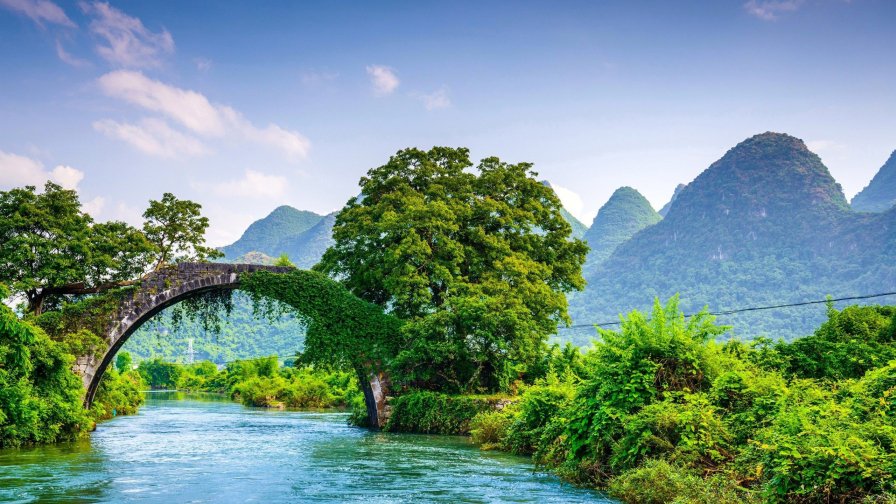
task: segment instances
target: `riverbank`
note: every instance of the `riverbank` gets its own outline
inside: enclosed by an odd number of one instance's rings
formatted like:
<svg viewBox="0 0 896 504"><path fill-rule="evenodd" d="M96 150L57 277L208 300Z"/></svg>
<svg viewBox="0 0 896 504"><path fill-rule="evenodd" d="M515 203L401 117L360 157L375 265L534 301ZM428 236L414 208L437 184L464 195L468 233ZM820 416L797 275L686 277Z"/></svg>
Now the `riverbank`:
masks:
<svg viewBox="0 0 896 504"><path fill-rule="evenodd" d="M535 465L576 484L605 490L628 503L681 502L729 503L794 501L893 502L896 498L896 333L896 307L850 307L840 312L829 308L829 320L811 336L788 343L760 339L749 344L734 341L715 343L715 337L723 331L705 313L686 320L673 299L666 307L657 305L651 316L633 311L617 331L601 331L601 339L590 352L560 362L566 371L553 364L547 376L522 389L517 398L499 409L466 397L411 390L395 399L387 430L471 434L473 441L484 449L532 456Z"/></svg>

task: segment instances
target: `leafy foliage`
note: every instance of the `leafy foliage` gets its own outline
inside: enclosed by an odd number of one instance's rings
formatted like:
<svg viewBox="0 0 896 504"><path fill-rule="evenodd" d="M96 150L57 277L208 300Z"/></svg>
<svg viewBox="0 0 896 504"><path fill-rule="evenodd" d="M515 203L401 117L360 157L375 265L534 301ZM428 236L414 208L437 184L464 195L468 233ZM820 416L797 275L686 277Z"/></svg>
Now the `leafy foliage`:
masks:
<svg viewBox="0 0 896 504"><path fill-rule="evenodd" d="M569 240L570 226L559 213L560 203L552 190L536 181L528 163L508 164L496 158L483 159L472 173L468 150L437 147L430 150L406 149L391 157L387 164L369 171L361 181L361 196L351 199L335 220L333 245L316 268L339 279L355 295L384 307L403 321L404 344L395 361L396 377L415 387L460 391L495 390L509 383L515 363L528 363L537 358L545 337L555 331L558 321L567 320L565 292L584 287L579 271L587 247L580 240Z"/></svg>
<svg viewBox="0 0 896 504"><path fill-rule="evenodd" d="M385 431L439 434L466 434L470 432L472 419L478 414L491 408L496 398L469 396L453 396L431 391L415 391L398 396L390 402L392 412L385 426Z"/></svg>
<svg viewBox="0 0 896 504"><path fill-rule="evenodd" d="M628 314L619 331L601 331L601 339L583 359L583 374L565 382L544 381L528 390L503 410L480 413L472 422L473 439L487 448L521 451L517 439L524 439L539 464L572 481L605 488L626 502L890 502L896 491L896 361L880 362L894 344L891 335L892 307L850 307L841 311L829 309L829 319L812 337L792 343L759 341L749 345L732 340L721 346L712 340L723 330L704 313L685 320L674 297L663 307L657 303L650 318L638 312ZM564 401L563 387L574 389L575 396Z"/></svg>
<svg viewBox="0 0 896 504"><path fill-rule="evenodd" d="M274 302L294 308L297 315L306 325L305 350L302 356L304 363L330 365L370 372L379 371L378 366L389 364L400 343L401 322L393 316L384 314L382 308L362 300L350 293L341 285L321 273L303 270L296 270L288 273L278 274L262 271L242 276L241 289L249 294L262 314L273 315L280 309Z"/></svg>
<svg viewBox="0 0 896 504"><path fill-rule="evenodd" d="M776 348L781 358L786 372L804 378L833 379L860 378L869 370L883 366L892 360L896 360L896 306L850 306L841 311L829 307L828 320L811 336L796 340L789 344L779 343Z"/></svg>
<svg viewBox="0 0 896 504"><path fill-rule="evenodd" d="M28 303L27 311L38 314L46 309L58 307L64 295L84 294L114 283L129 280L142 274L153 252L152 244L137 230L121 222L94 223L92 218L81 210L77 194L48 181L41 194L32 186L0 192L0 282L7 284L15 295L23 295Z"/></svg>
<svg viewBox="0 0 896 504"><path fill-rule="evenodd" d="M0 447L16 446L37 443L47 443L73 439L88 428L89 420L82 406L83 389L80 381L71 371L73 357L66 353L62 345L49 339L41 329L27 322L19 320L7 306L0 304ZM0 299L8 296L8 291L0 285Z"/></svg>
<svg viewBox="0 0 896 504"><path fill-rule="evenodd" d="M144 220L143 233L156 250L155 268L171 263L186 261L200 261L222 257L223 253L204 245L204 236L209 223L208 218L201 215L201 205L188 200L179 200L171 193L165 193L161 200L150 200L148 209L143 213Z"/></svg>

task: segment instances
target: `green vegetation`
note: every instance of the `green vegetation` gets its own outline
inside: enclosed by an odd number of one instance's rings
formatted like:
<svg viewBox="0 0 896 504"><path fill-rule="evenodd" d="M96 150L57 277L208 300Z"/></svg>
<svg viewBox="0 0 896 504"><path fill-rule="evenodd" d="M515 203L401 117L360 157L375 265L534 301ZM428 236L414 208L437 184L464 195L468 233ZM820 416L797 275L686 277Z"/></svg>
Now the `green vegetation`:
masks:
<svg viewBox="0 0 896 504"><path fill-rule="evenodd" d="M495 391L507 386L515 377L517 367L536 361L545 338L556 330L558 322L567 320L565 292L584 287L580 269L587 248L583 242L569 239L570 227L560 214L560 203L553 191L536 180L529 163L507 164L495 158L483 159L473 172L468 150L437 147L429 151L405 149L392 156L387 164L369 171L361 182L361 196L351 199L337 216L333 232L335 241L316 268L338 279L356 296L390 309L390 313L402 320L400 352L390 361L393 381L401 386L456 392Z"/></svg>
<svg viewBox="0 0 896 504"><path fill-rule="evenodd" d="M599 210L591 226L585 234L584 238L590 248L585 265L586 274L609 257L618 246L631 238L641 230L660 221L661 217L638 191L630 187L623 187L616 190L607 202Z"/></svg>
<svg viewBox="0 0 896 504"><path fill-rule="evenodd" d="M305 326L290 311L265 319L259 319L254 310L250 296L238 290L232 293L232 310L221 321L217 331L207 331L199 320L193 320L189 317L182 317L178 324L173 323L175 306L162 312L140 328L125 343L121 350L128 352L138 361L157 358L169 362L184 363L189 340L193 340L196 360L208 360L220 363L252 358L261 355L293 355L302 350L304 344Z"/></svg>
<svg viewBox="0 0 896 504"><path fill-rule="evenodd" d="M141 392L145 387L141 377L122 360L120 370L112 369L105 375L89 412L84 409L84 390L80 379L71 371L77 357L100 354L106 347L100 322L117 304L119 295L151 268L182 260L206 260L219 254L203 245L203 237L209 221L200 215L200 205L165 194L160 201L150 201L142 230L120 222L97 223L82 210L76 192L48 182L41 193L31 186L0 192L0 299L25 301L17 308L23 319L5 305L0 305L0 447L70 440L89 430L96 421L134 412L144 399Z"/></svg>
<svg viewBox="0 0 896 504"><path fill-rule="evenodd" d="M579 484L603 488L627 502L817 502L890 501L896 497L896 362L893 358L896 307L850 307L840 312L829 307L829 320L811 336L793 343L760 340L750 345L734 341L719 345L713 339L728 328L716 325L705 312L685 320L674 297L663 307L657 302L650 317L635 310L625 318L619 331L600 331L601 339L561 378L552 372L525 388L513 403L498 411L486 410L470 421L472 439L484 448L532 454L537 464Z"/></svg>
<svg viewBox="0 0 896 504"><path fill-rule="evenodd" d="M681 191L666 217L618 246L613 254L593 271L586 272L587 288L570 298L570 312L578 325L615 319L621 311L648 309L653 297L667 298L680 292L682 310L692 314L705 305L713 311L826 298L828 294L841 297L891 291L896 282L896 228L892 224L895 213L874 214L851 211L841 190L818 156L809 151L801 140L783 134L765 133L745 140L724 155ZM764 312L743 313L721 317L719 321L734 328L729 336L747 339L763 336L790 340L810 333L824 321L825 310L802 307ZM573 341L586 345L589 334L582 334Z"/></svg>
<svg viewBox="0 0 896 504"><path fill-rule="evenodd" d="M142 401L142 384L135 374L110 371L102 382L92 409L88 412L83 407L84 390L80 380L71 370L75 357L67 351L72 346L70 341L53 341L40 327L20 319L6 306L0 303L0 447L4 447L72 440L90 429L93 422L121 414L133 413ZM6 298L9 293L0 285L0 298ZM76 339L84 335L75 333Z"/></svg>
<svg viewBox="0 0 896 504"><path fill-rule="evenodd" d="M271 257L277 257L281 254L286 253L295 258L299 257L293 250L289 250L281 243L285 240L304 233L319 223L324 217L312 212L298 210L292 207L283 205L277 208L264 218L254 222L248 227L239 240L230 245L220 248L229 261L250 252L259 252Z"/></svg>
<svg viewBox="0 0 896 504"><path fill-rule="evenodd" d="M157 360L142 361L137 370L148 385L154 388L222 393L248 406L279 408L336 408L363 407L363 397L354 372L325 369L311 366L294 367L288 366L280 367L276 356L232 362L220 371L212 362L204 361L189 365L178 365Z"/></svg>
<svg viewBox="0 0 896 504"><path fill-rule="evenodd" d="M854 197L851 202L852 208L857 211L868 212L884 212L896 206L896 151L894 151L867 186Z"/></svg>

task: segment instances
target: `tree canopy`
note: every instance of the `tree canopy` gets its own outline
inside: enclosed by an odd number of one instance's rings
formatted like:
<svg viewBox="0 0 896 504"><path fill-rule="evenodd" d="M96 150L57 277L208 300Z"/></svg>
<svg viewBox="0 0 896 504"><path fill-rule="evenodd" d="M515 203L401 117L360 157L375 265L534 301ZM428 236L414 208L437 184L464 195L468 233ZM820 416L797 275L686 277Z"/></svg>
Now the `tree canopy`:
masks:
<svg viewBox="0 0 896 504"><path fill-rule="evenodd" d="M360 180L361 196L352 199L337 216L333 232L335 242L315 268L340 280L349 290L361 298L380 305L403 320L404 346L394 362L396 376L413 386L451 390L496 389L514 376L514 366L531 362L540 354L546 337L554 332L559 322L568 322L566 292L583 288L581 268L588 247L582 241L570 238L571 229L560 213L561 204L554 192L537 181L529 163L509 164L493 156L482 160L473 171L468 149L437 147L427 151L411 148L400 151L384 165L371 170Z"/></svg>
<svg viewBox="0 0 896 504"><path fill-rule="evenodd" d="M204 246L204 233L209 221L200 215L201 205L187 200L179 200L167 192L161 201L152 201L144 216L147 220L142 231L124 222L114 221L99 223L82 210L77 193L48 181L41 193L33 185L0 192L0 282L9 286L13 296L23 296L29 313L37 314L59 306L67 296L93 294L125 285L146 273L150 268L181 260L204 260L218 256L218 252Z"/></svg>

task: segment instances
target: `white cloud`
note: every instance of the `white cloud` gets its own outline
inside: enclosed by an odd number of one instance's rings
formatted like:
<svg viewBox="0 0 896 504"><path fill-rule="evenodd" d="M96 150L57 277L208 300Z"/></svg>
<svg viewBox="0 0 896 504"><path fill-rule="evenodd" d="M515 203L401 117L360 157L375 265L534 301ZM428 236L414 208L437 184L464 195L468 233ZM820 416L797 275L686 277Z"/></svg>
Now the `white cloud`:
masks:
<svg viewBox="0 0 896 504"><path fill-rule="evenodd" d="M258 171L252 170L246 170L244 176L239 179L223 182L213 186L213 191L220 196L231 197L261 198L274 199L283 197L288 186L288 182L286 178L282 176L264 174Z"/></svg>
<svg viewBox="0 0 896 504"><path fill-rule="evenodd" d="M366 67L367 73L374 88L375 93L379 95L387 95L392 93L399 86L400 81L392 68L379 65L371 65Z"/></svg>
<svg viewBox="0 0 896 504"><path fill-rule="evenodd" d="M49 179L67 189L72 189L76 190L81 180L83 180L85 173L69 166L61 165L57 165L49 174Z"/></svg>
<svg viewBox="0 0 896 504"><path fill-rule="evenodd" d="M804 4L804 0L749 0L744 5L744 9L750 14L760 19L767 21L774 21L783 13L796 11Z"/></svg>
<svg viewBox="0 0 896 504"><path fill-rule="evenodd" d="M442 88L430 94L419 94L415 96L424 103L424 107L428 110L434 110L447 108L451 106L451 101L447 94L446 88Z"/></svg>
<svg viewBox="0 0 896 504"><path fill-rule="evenodd" d="M580 195L570 189L551 183L550 185L553 189L562 203L564 208L577 218L583 222L588 223L588 216L584 214L584 201Z"/></svg>
<svg viewBox="0 0 896 504"><path fill-rule="evenodd" d="M0 0L0 5L10 10L15 11L28 17L37 24L42 27L44 22L73 28L77 26L65 13L64 10L54 3L47 0Z"/></svg>
<svg viewBox="0 0 896 504"><path fill-rule="evenodd" d="M144 221L142 215L142 211L123 202L118 202L114 209L111 211L110 220L122 221L136 227L141 227Z"/></svg>
<svg viewBox="0 0 896 504"><path fill-rule="evenodd" d="M41 187L48 179L67 189L72 189L76 190L79 183L85 177L83 172L69 166L59 165L49 172L45 170L41 162L27 157L0 151L0 186L8 188L29 185Z"/></svg>
<svg viewBox="0 0 896 504"><path fill-rule="evenodd" d="M291 158L304 158L310 149L310 140L297 132L287 130L275 124L271 124L264 128L257 127L243 117L241 113L230 107L212 103L200 93L171 86L149 78L138 72L121 70L108 73L99 78L99 86L105 94L151 111L157 112L179 123L188 129L202 136L218 138L230 135L235 135L251 141L275 147Z"/></svg>
<svg viewBox="0 0 896 504"><path fill-rule="evenodd" d="M102 212L105 205L105 198L98 196L89 201L82 203L81 207L84 212L92 216L96 220Z"/></svg>
<svg viewBox="0 0 896 504"><path fill-rule="evenodd" d="M128 15L104 2L83 3L81 5L82 10L93 18L90 24L90 31L106 42L97 46L97 53L113 65L132 68L148 68L161 66L163 57L174 52L175 46L172 35L166 30L155 33L146 28L139 19Z"/></svg>
<svg viewBox="0 0 896 504"><path fill-rule="evenodd" d="M72 55L66 51L58 38L56 41L56 48L57 54L60 60L72 66L77 67L82 67L90 65L88 61L78 58Z"/></svg>
<svg viewBox="0 0 896 504"><path fill-rule="evenodd" d="M195 138L170 128L166 122L159 119L150 118L142 120L139 125L126 123L120 123L109 119L93 122L94 129L110 137L126 142L144 153L164 158L176 158L188 156L199 156L211 152L202 142Z"/></svg>

